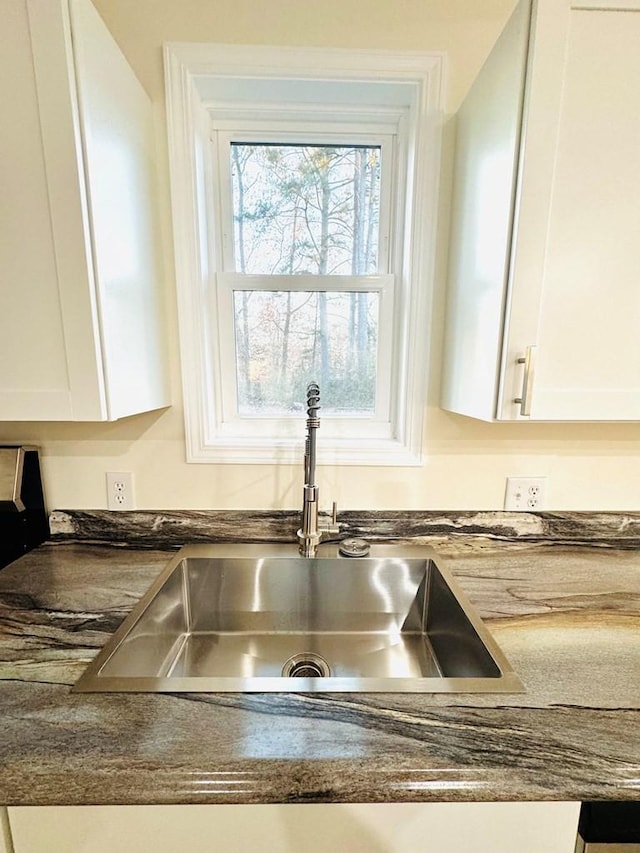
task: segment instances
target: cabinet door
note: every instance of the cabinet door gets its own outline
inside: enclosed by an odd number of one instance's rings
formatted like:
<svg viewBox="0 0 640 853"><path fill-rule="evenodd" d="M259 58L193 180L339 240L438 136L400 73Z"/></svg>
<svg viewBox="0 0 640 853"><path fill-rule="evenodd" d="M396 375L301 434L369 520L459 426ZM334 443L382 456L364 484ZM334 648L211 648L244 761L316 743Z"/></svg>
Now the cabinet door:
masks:
<svg viewBox="0 0 640 853"><path fill-rule="evenodd" d="M70 76L64 20L59 4L30 5L22 0L0 2L0 107L3 122L0 137L0 180L2 199L0 206L0 420L59 420L85 416L98 420L106 414L101 365L97 358L96 315L88 269L85 211L82 204L84 178L79 160L79 139ZM52 220L52 204L56 204L57 216Z"/></svg>
<svg viewBox="0 0 640 853"><path fill-rule="evenodd" d="M535 374L531 377L530 418L534 420L640 420L640 108L640 2L636 0L538 0L529 60L516 232L513 247L501 394L498 405L499 419L520 418L520 408L513 400L522 396L524 366L519 361L530 346L535 357Z"/></svg>
<svg viewBox="0 0 640 853"><path fill-rule="evenodd" d="M521 0L476 79L456 117L456 144L452 212L442 403L444 408L473 417L491 421L495 418L504 325L504 303L507 286L520 141L531 10L529 0Z"/></svg>
<svg viewBox="0 0 640 853"><path fill-rule="evenodd" d="M432 804L381 804L202 806L61 807L9 808L15 853L174 853L180 849L192 853L335 853L403 853L410 850L419 853L523 853L573 853L577 830L579 803L440 803Z"/></svg>
<svg viewBox="0 0 640 853"><path fill-rule="evenodd" d="M153 112L151 103L89 0L0 0L0 108L3 117L0 156L0 420L111 420L168 405L169 399L154 200Z"/></svg>
<svg viewBox="0 0 640 853"><path fill-rule="evenodd" d="M150 100L93 6L88 0L69 0L76 80L89 204L95 287L109 421L169 404L162 304L162 293L156 222L155 157L153 108Z"/></svg>

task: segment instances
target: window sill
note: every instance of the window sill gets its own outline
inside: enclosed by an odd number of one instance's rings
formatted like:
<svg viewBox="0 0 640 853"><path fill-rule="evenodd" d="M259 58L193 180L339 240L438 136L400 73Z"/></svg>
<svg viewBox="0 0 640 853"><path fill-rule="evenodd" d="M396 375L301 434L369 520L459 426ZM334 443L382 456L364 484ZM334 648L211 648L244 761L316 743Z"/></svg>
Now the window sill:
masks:
<svg viewBox="0 0 640 853"><path fill-rule="evenodd" d="M206 445L188 448L187 459L189 463L234 464L282 464L301 465L304 457L304 436L294 439L257 439L221 438L210 440ZM324 439L320 437L318 443L318 465L324 465L416 467L424 464L420 453L415 452L399 441L390 439Z"/></svg>

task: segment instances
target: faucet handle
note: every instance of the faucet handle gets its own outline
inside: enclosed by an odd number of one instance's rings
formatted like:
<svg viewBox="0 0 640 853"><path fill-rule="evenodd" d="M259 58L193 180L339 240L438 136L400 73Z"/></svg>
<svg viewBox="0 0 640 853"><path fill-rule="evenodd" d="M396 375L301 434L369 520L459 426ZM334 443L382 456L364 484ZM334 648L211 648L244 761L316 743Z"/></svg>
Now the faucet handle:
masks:
<svg viewBox="0 0 640 853"><path fill-rule="evenodd" d="M323 536L328 534L335 535L339 533L339 524L337 520L337 502L333 501L330 521L323 521L319 524L319 528Z"/></svg>

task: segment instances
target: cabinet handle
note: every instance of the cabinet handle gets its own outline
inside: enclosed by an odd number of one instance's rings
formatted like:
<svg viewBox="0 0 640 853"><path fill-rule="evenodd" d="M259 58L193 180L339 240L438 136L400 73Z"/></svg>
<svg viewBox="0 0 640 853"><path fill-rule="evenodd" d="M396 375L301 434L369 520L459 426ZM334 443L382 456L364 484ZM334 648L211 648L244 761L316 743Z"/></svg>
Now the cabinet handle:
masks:
<svg viewBox="0 0 640 853"><path fill-rule="evenodd" d="M524 369L522 391L522 396L514 399L514 403L520 404L520 412L521 416L530 416L531 412L531 401L535 370L535 358L537 346L527 346L525 352L525 357L521 357L517 359L517 364L524 364Z"/></svg>

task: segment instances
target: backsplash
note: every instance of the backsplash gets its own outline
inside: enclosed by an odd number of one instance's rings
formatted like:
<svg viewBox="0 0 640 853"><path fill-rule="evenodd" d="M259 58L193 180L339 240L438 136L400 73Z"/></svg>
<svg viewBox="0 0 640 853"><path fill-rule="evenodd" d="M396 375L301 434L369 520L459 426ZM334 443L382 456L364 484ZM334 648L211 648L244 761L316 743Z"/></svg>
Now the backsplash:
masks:
<svg viewBox="0 0 640 853"><path fill-rule="evenodd" d="M474 537L526 543L556 543L630 549L640 548L640 513L594 512L558 512L520 513L496 511L346 511L339 514L340 538L359 537L375 541L412 539L429 542L455 537ZM113 512L104 510L54 510L50 516L52 542L82 541L145 548L176 548L188 543L225 542L295 542L301 514L294 511L260 511L190 510Z"/></svg>

